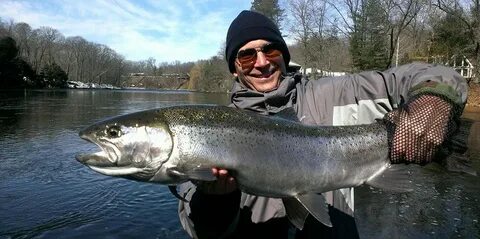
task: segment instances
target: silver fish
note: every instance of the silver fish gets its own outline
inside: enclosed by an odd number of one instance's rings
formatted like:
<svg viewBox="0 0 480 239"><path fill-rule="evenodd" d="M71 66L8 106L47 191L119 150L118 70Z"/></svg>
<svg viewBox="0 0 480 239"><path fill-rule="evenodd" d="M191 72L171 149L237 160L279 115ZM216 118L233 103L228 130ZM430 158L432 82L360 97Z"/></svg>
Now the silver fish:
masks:
<svg viewBox="0 0 480 239"><path fill-rule="evenodd" d="M191 180L211 181L216 179L211 172L212 167L225 168L234 176L241 190L254 195L283 198L291 221L300 228L308 211L325 225L330 225L327 209L320 193L338 189L358 186L366 183L377 187L394 189L398 191L408 191L410 183L408 172L405 165L391 165L388 159L387 131L382 123L353 126L305 126L286 114L272 117L222 106L204 105L183 105L144 111L112 118L93 125L80 132L80 137L98 145L102 150L98 153L77 155L76 159L93 170L102 174L169 185L176 185Z"/></svg>

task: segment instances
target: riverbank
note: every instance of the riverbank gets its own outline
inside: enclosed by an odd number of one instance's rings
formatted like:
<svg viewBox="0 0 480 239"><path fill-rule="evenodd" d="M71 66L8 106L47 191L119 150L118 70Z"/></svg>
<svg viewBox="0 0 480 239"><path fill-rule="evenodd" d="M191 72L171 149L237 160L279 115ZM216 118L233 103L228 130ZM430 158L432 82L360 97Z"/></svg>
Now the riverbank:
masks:
<svg viewBox="0 0 480 239"><path fill-rule="evenodd" d="M467 107L480 107L480 84L478 84L472 83L469 88L468 96L467 101Z"/></svg>

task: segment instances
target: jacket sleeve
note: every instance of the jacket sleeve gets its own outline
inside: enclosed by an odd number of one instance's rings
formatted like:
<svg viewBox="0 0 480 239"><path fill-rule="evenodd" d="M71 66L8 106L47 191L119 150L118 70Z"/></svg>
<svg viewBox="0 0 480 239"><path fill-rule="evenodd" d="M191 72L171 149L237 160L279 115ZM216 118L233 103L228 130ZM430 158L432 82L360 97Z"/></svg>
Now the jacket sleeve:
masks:
<svg viewBox="0 0 480 239"><path fill-rule="evenodd" d="M180 201L178 211L181 224L187 233L193 238L222 238L231 233L235 228L238 220L240 200L241 194L239 190L233 192L229 194L221 195L208 195L196 190L196 186L190 181L179 186L179 194L183 196L188 202Z"/></svg>
<svg viewBox="0 0 480 239"><path fill-rule="evenodd" d="M406 101L410 97L419 93L430 93L439 94L458 104L465 104L467 98L468 86L466 80L461 76L452 68L441 65L434 65L417 63L407 65L391 69L382 73L382 75L389 91L389 95L396 104L399 105ZM434 82L437 84L431 84L428 82Z"/></svg>
<svg viewBox="0 0 480 239"><path fill-rule="evenodd" d="M454 101L462 105L466 102L468 86L464 78L451 68L444 66L419 63L414 63L396 67L383 72L377 71L369 71L345 76L324 78L314 81L306 81L303 85L304 94L299 96L298 112L303 112L299 116L302 122L309 124L334 125L350 125L371 123L380 118L393 109L406 102L411 95L412 89L419 90L425 92L432 91L437 94L450 94ZM427 82L437 82L440 87L421 87ZM438 88L447 90L438 90Z"/></svg>

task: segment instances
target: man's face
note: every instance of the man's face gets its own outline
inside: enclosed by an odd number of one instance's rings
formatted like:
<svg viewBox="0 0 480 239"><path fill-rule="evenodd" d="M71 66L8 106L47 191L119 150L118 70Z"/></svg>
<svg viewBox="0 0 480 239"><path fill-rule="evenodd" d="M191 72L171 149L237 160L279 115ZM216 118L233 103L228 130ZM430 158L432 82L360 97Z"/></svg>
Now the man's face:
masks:
<svg viewBox="0 0 480 239"><path fill-rule="evenodd" d="M239 49L238 56L246 52L254 52L248 49L256 49L256 60L254 57L250 64L243 62L237 57L235 61L235 65L236 73L234 73L246 86L253 90L260 92L268 92L274 90L279 86L281 74L286 72L286 67L282 54L278 55L275 51L264 46L271 44L271 42L264 40L254 40L247 43ZM264 53L261 49L266 49Z"/></svg>

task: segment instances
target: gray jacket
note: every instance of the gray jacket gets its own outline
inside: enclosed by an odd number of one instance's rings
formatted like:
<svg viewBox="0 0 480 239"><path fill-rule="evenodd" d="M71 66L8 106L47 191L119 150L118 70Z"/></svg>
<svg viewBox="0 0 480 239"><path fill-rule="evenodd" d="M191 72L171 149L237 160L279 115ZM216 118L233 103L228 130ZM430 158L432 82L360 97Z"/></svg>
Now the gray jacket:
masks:
<svg viewBox="0 0 480 239"><path fill-rule="evenodd" d="M372 123L403 103L408 99L409 90L418 84L428 81L434 81L450 85L459 94L458 98L461 103L466 102L468 88L465 80L456 72L452 69L445 66L414 63L387 70L383 72L373 71L338 77L323 78L319 80L310 81L298 75L285 76L277 90L266 93L252 91L236 80L234 84L232 96L232 106L257 112L261 114L272 115L288 107L293 107L297 113L298 119L303 123L311 125L351 125ZM269 237L277 233L277 237L287 238L287 226L285 209L281 199L260 197L238 192L220 196L214 195L206 195L196 191L196 187L191 182L180 186L180 194L190 201L189 203L179 202L179 216L184 229L194 238L207 238L224 237L228 235L233 238L248 237L260 237L261 233L266 233L270 232ZM354 193L353 188L347 188L325 193L327 202L331 205L331 209L351 217L353 224L354 200ZM332 220L334 233L327 234L333 237L341 237L341 231L345 231L341 220Z"/></svg>

